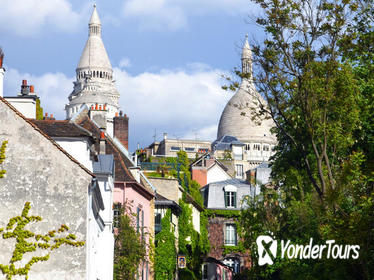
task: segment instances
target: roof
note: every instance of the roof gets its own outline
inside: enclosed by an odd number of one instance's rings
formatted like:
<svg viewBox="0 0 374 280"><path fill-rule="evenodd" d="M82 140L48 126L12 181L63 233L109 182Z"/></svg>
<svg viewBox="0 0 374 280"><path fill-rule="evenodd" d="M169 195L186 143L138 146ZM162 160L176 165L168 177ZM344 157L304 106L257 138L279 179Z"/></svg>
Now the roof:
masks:
<svg viewBox="0 0 374 280"><path fill-rule="evenodd" d="M248 41L248 35L246 35L246 37L242 52L242 59L252 59L252 54Z"/></svg>
<svg viewBox="0 0 374 280"><path fill-rule="evenodd" d="M106 135L106 139L105 152L106 155L113 155L114 163L114 178L115 182L125 182L127 186L134 187L137 191L142 193L147 196L151 197L155 196L152 190L142 184L139 184L135 179L129 170L129 168L134 167L134 165L129 159L121 150L110 136ZM100 138L101 131L95 124L88 116L86 111L82 111L80 116L76 116L75 121L81 126L92 133L92 135L98 139ZM100 144L98 140L95 144L95 148L98 152Z"/></svg>
<svg viewBox="0 0 374 280"><path fill-rule="evenodd" d="M66 155L70 160L76 164L87 173L93 177L95 177L95 175L88 169L73 157L48 135L36 125L29 119L28 119L24 116L7 101L4 98L0 97L0 101L2 102L7 106L13 111L26 122L32 126L33 128L47 139L58 149Z"/></svg>
<svg viewBox="0 0 374 280"><path fill-rule="evenodd" d="M95 3L94 5L94 9L91 16L89 23L90 24L94 24L101 25L101 22L97 12L96 5Z"/></svg>
<svg viewBox="0 0 374 280"><path fill-rule="evenodd" d="M115 163L115 168L114 172L115 176L115 181L126 182L136 182L136 181L128 169L128 167L132 167L133 165L128 159L125 155L123 155L120 151L115 145L110 137L106 137L107 143L106 147L105 154L113 154ZM76 120L80 126L81 126L92 133L92 135L98 139L100 139L100 135L101 131L92 121L87 114L80 117L76 119ZM99 142L95 142L95 149L99 152Z"/></svg>
<svg viewBox="0 0 374 280"><path fill-rule="evenodd" d="M98 161L93 163L93 172L96 174L113 174L114 170L114 158L112 154L102 154L98 155Z"/></svg>
<svg viewBox="0 0 374 280"><path fill-rule="evenodd" d="M77 69L88 68L97 68L108 71L112 71L112 67L107 53L105 47L101 38L101 32L95 33L90 32L85 46L81 56L78 64ZM93 24L101 26L99 17L97 11L95 6L90 20L89 26Z"/></svg>
<svg viewBox="0 0 374 280"><path fill-rule="evenodd" d="M244 146L245 144L238 140L236 137L228 135L224 135L219 138L212 143L212 149L215 150L231 150L231 146L234 145L240 146Z"/></svg>
<svg viewBox="0 0 374 280"><path fill-rule="evenodd" d="M40 120L30 119L30 121L36 125L44 132L51 137L88 137L92 138L92 133L80 126L74 123L67 120Z"/></svg>
<svg viewBox="0 0 374 280"><path fill-rule="evenodd" d="M175 201L171 200L168 199L161 195L157 193L156 192L155 201L155 205L163 206L167 206L171 208L174 208L179 214L182 210L182 209Z"/></svg>

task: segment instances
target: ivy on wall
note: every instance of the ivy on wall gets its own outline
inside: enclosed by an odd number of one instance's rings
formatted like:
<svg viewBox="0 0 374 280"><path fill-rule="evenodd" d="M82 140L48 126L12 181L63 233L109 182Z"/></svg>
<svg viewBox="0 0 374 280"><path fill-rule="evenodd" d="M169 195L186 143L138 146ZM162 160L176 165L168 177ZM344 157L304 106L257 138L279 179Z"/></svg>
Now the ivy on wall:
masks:
<svg viewBox="0 0 374 280"><path fill-rule="evenodd" d="M36 101L36 119L39 120L43 120L43 109L40 104L40 100L39 97Z"/></svg>
<svg viewBox="0 0 374 280"><path fill-rule="evenodd" d="M28 275L30 270L33 265L39 262L44 262L48 260L52 251L56 250L62 245L67 245L76 247L80 247L84 245L85 241L76 241L76 236L72 234L63 235L63 233L68 232L69 228L65 225L61 225L57 230L52 230L45 234L37 234L24 228L29 224L42 221L41 216L29 216L30 207L30 202L26 202L21 215L11 218L5 228L0 228L0 233L3 239L15 239L15 246L10 260L8 264L0 264L0 272L5 275L7 280L11 280L15 276L24 276L26 280L28 279ZM24 259L25 254L34 252L38 249L48 251L48 253L42 256L33 256L26 264ZM15 266L19 265L25 263L23 266Z"/></svg>
<svg viewBox="0 0 374 280"><path fill-rule="evenodd" d="M5 150L8 143L8 141L3 141L1 146L0 149L0 165L4 162L5 158ZM0 178L3 178L6 172L5 170L1 169L0 170Z"/></svg>
<svg viewBox="0 0 374 280"><path fill-rule="evenodd" d="M172 210L168 209L164 217L162 218L161 223L162 227L161 231L157 234L155 239L156 243L155 256L155 278L158 280L172 280L175 278L176 262L176 257L175 236L173 231L171 227L171 211Z"/></svg>

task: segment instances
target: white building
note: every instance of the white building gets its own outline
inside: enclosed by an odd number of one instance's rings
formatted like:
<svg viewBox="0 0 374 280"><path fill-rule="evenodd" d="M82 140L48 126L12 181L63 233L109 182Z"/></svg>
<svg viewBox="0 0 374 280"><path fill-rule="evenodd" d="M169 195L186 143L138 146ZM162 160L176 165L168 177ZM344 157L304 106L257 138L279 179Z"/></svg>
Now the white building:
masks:
<svg viewBox="0 0 374 280"><path fill-rule="evenodd" d="M265 115L254 117L259 114L261 106L267 107L266 100L258 93L251 78L252 74L252 55L247 38L246 39L242 52L242 73L247 75L242 80L238 90L226 105L220 119L217 136L217 140L212 144L212 148L217 158L223 158L226 151L231 152L232 161L235 161L236 178L242 179L245 172L258 166L263 162L267 162L273 154L273 149L277 142L276 137L271 132L271 128L276 126L270 116Z"/></svg>
<svg viewBox="0 0 374 280"><path fill-rule="evenodd" d="M74 114L78 112L82 105L86 104L91 109L91 118L104 128L106 128L109 135L113 136L113 119L119 111L119 93L116 88L113 78L113 70L101 37L101 23L96 8L94 4L94 9L89 24L89 36L76 69L76 80L74 83L74 88L72 92L69 96L69 102L65 107L67 119L71 119Z"/></svg>

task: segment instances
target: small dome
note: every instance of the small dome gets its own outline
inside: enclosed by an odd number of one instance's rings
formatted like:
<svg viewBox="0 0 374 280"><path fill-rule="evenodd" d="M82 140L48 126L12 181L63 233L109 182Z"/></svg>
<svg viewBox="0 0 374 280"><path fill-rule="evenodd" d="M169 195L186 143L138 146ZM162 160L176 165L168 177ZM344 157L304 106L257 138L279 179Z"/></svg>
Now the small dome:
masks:
<svg viewBox="0 0 374 280"><path fill-rule="evenodd" d="M264 117L261 120L257 118L252 120L254 110L258 110L260 102L265 105L265 101L257 91L252 83L244 80L238 90L226 105L220 119L217 136L218 139L225 135L230 135L235 137L242 142L264 141L270 143L275 142L275 137L271 134L270 130L274 125L273 121Z"/></svg>
<svg viewBox="0 0 374 280"><path fill-rule="evenodd" d="M240 141L244 143L253 142L257 142L276 143L276 139L274 135L271 134L270 129L275 126L272 119L263 116L259 117L254 114L259 112L260 104L266 105L266 102L257 91L253 83L253 81L247 78L243 78L239 88L232 98L227 103L221 116L218 128L217 139L219 139L225 135L230 135L235 137ZM246 39L242 51L242 72L252 74L252 53L246 35Z"/></svg>
<svg viewBox="0 0 374 280"><path fill-rule="evenodd" d="M90 36L87 41L85 47L78 64L77 69L88 68L106 68L111 70L112 68L111 64L101 37L97 36Z"/></svg>

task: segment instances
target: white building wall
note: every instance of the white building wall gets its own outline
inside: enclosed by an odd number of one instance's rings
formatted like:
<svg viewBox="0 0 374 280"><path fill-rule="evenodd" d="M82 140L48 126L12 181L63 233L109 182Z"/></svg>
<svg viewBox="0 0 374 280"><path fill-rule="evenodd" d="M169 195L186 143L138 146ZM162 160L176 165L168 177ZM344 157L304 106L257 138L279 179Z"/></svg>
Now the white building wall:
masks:
<svg viewBox="0 0 374 280"><path fill-rule="evenodd" d="M191 204L189 204L189 206L192 210L192 223L195 230L199 233L200 233L200 211L195 207Z"/></svg>
<svg viewBox="0 0 374 280"><path fill-rule="evenodd" d="M16 98L6 98L7 101L27 118L30 118L35 119L36 117L36 102L34 99L30 98L24 98L18 97Z"/></svg>
<svg viewBox="0 0 374 280"><path fill-rule="evenodd" d="M231 178L223 169L216 164L208 170L207 175L207 184L211 183L216 182L227 180Z"/></svg>
<svg viewBox="0 0 374 280"><path fill-rule="evenodd" d="M88 140L84 139L79 139L75 138L71 139L63 138L55 138L54 140L65 150L71 155L88 169L92 172L92 162L90 158L90 149L89 145Z"/></svg>

